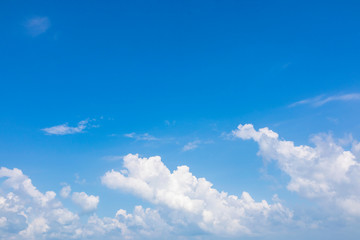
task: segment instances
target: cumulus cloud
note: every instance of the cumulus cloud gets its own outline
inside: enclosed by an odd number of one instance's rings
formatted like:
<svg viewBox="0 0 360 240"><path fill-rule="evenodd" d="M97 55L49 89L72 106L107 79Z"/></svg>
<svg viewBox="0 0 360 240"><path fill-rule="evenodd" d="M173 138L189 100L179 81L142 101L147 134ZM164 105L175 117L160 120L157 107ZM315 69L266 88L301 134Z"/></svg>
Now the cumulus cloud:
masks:
<svg viewBox="0 0 360 240"><path fill-rule="evenodd" d="M292 217L292 212L277 202L270 204L264 200L257 202L245 191L240 197L228 194L225 192L220 192L213 188L211 183L204 178L198 178L192 175L187 166L180 166L172 172L166 167L158 156L147 158L141 158L137 155L130 154L124 157L124 165L125 169L120 172L114 170L106 172L101 180L104 185L112 189L118 189L128 191L168 210L169 222L196 227L205 232L222 235L238 235L264 234L269 231L277 225L285 225L291 221Z"/></svg>
<svg viewBox="0 0 360 240"><path fill-rule="evenodd" d="M35 17L30 19L26 22L25 26L28 32L31 36L35 37L44 33L50 28L50 20L47 18L49 17Z"/></svg>
<svg viewBox="0 0 360 240"><path fill-rule="evenodd" d="M138 134L134 132L126 134L124 134L125 137L135 139L135 140L150 141L159 140L159 139L147 133L142 134Z"/></svg>
<svg viewBox="0 0 360 240"><path fill-rule="evenodd" d="M68 123L63 124L47 128L41 129L48 135L66 135L80 133L84 132L85 128L96 127L89 124L89 120L81 120L76 127L72 127L68 125Z"/></svg>
<svg viewBox="0 0 360 240"><path fill-rule="evenodd" d="M31 179L24 175L20 169L9 169L2 167L0 170L0 178L6 178L0 189L1 194L0 199L0 216L2 216L5 223L3 223L4 227L0 228L0 235L5 239L39 239L39 235L55 235L59 234L65 237L68 233L70 227L66 227L59 233L57 231L65 226L77 221L79 217L63 207L61 203L55 199L56 194L52 190L42 194L32 183Z"/></svg>
<svg viewBox="0 0 360 240"><path fill-rule="evenodd" d="M288 106L290 107L294 107L300 105L304 105L306 104L311 105L315 107L319 107L327 103L337 101L343 101L360 100L360 93L349 93L351 94L347 94L328 96L323 96L325 95L318 96L314 98L305 99L294 103Z"/></svg>
<svg viewBox="0 0 360 240"><path fill-rule="evenodd" d="M72 195L72 201L76 204L80 206L84 212L90 212L96 210L97 207L99 202L99 197L97 196L92 195L88 195L84 192L74 192Z"/></svg>
<svg viewBox="0 0 360 240"><path fill-rule="evenodd" d="M161 217L157 210L136 206L132 213L127 213L124 209L119 209L116 213L114 217L107 217L101 218L94 214L81 221L79 216L65 208L60 201L56 200L56 195L52 190L45 193L40 192L32 183L31 179L25 175L18 168L10 169L2 167L0 170L0 179L6 178L0 186L0 233L1 239L23 240L24 239L34 240L41 239L74 239L78 240L85 239L89 240L104 239L116 240L119 239L142 239L149 238L166 239L165 235L169 233L172 229ZM91 209L98 200L92 196L84 193L74 193L75 198L80 200L81 204L86 205Z"/></svg>
<svg viewBox="0 0 360 240"><path fill-rule="evenodd" d="M253 125L249 124L239 125L237 130L233 131L233 135L244 140L251 139L257 142L259 146L259 155L268 160L275 160L281 170L290 176L290 181L286 188L310 199L318 199L324 202L335 205L350 215L360 216L360 176L360 164L353 152L345 150L335 142L331 136L323 134L314 136L312 140L314 147L304 145L296 146L293 142L279 139L279 135L268 128L254 129ZM358 150L358 144L353 144L353 151Z"/></svg>

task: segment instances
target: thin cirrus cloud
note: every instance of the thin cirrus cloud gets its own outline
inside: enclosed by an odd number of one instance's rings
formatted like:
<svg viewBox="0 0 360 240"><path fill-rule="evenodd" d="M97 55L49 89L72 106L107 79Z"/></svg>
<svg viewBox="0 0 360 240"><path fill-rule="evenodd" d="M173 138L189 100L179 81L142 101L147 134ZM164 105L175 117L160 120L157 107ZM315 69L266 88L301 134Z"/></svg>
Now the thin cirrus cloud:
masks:
<svg viewBox="0 0 360 240"><path fill-rule="evenodd" d="M134 133L136 132L131 132L133 133L124 134L125 137L130 138L137 140L146 141L152 141L159 140L159 139L153 136L148 133L140 134Z"/></svg>
<svg viewBox="0 0 360 240"><path fill-rule="evenodd" d="M200 140L197 140L189 142L183 146L182 151L186 152L187 151L193 150L197 148L202 144L210 144L214 142L211 140L206 141Z"/></svg>
<svg viewBox="0 0 360 240"><path fill-rule="evenodd" d="M124 156L114 155L107 155L109 156L104 156L100 159L107 161L111 161L109 162L115 161L122 160Z"/></svg>
<svg viewBox="0 0 360 240"><path fill-rule="evenodd" d="M350 216L360 217L360 167L359 156L360 146L358 142L353 140L351 150L344 150L342 146L338 145L331 135L323 134L316 135L311 139L315 146L313 147L305 145L296 146L293 142L279 139L279 135L266 127L258 130L255 130L252 124L239 125L237 130L233 130L233 135L244 140L252 139L259 144L259 155L268 160L275 160L280 169L290 177L290 181L287 186L288 190L295 192L307 198L316 200L331 206L332 211L337 208L343 215Z"/></svg>
<svg viewBox="0 0 360 240"><path fill-rule="evenodd" d="M41 129L43 131L48 135L67 135L80 133L84 132L85 129L93 127L97 127L89 124L89 120L82 120L74 127L69 126L68 123L63 124Z"/></svg>
<svg viewBox="0 0 360 240"><path fill-rule="evenodd" d="M184 151L188 151L193 150L199 147L199 144L202 142L199 140L194 140L196 141L189 142L185 145L184 145L182 150Z"/></svg>
<svg viewBox="0 0 360 240"><path fill-rule="evenodd" d="M49 29L51 25L50 21L48 17L34 17L26 21L25 26L26 29L28 33L29 34L34 37L35 37L44 33Z"/></svg>
<svg viewBox="0 0 360 240"><path fill-rule="evenodd" d="M295 107L301 105L310 105L314 107L319 107L331 102L340 101L347 101L360 100L360 93L351 93L347 94L337 95L328 96L322 95L312 98L302 100L289 105L289 107Z"/></svg>

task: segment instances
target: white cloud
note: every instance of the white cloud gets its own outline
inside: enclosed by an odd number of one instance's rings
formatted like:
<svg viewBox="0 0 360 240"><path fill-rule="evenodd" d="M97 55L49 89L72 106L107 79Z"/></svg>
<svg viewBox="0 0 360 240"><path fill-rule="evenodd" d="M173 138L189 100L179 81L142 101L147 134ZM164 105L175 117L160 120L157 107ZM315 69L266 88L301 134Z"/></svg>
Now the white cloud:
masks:
<svg viewBox="0 0 360 240"><path fill-rule="evenodd" d="M192 150L198 148L198 147L201 142L202 141L196 140L191 142L190 142L186 144L183 148L183 151L187 151Z"/></svg>
<svg viewBox="0 0 360 240"><path fill-rule="evenodd" d="M240 197L228 194L224 192L219 192L213 188L211 183L204 178L197 178L190 173L188 166L179 166L175 171L171 172L163 163L160 157L140 158L136 155L129 154L124 159L124 166L126 170L120 172L112 170L106 173L101 179L103 184L112 189L119 189L131 192L157 205L164 207L168 210L167 216L171 219L167 220L175 225L180 223L187 226L195 226L205 232L222 235L239 235L264 234L270 231L277 226L285 225L291 221L293 213L279 203L269 204L264 200L257 202L245 191Z"/></svg>
<svg viewBox="0 0 360 240"><path fill-rule="evenodd" d="M97 196L92 195L88 195L84 192L74 192L72 195L72 201L76 204L80 206L84 212L90 212L96 210L99 202L99 197Z"/></svg>
<svg viewBox="0 0 360 240"><path fill-rule="evenodd" d="M124 134L125 137L130 138L137 140L150 141L159 140L159 139L147 133L142 134L138 134L133 132L132 133Z"/></svg>
<svg viewBox="0 0 360 240"><path fill-rule="evenodd" d="M50 28L50 20L47 18L49 17L35 17L30 19L26 22L25 26L29 34L34 37L44 33Z"/></svg>
<svg viewBox="0 0 360 240"><path fill-rule="evenodd" d="M46 132L46 134L51 135L66 135L80 133L84 131L88 126L88 120L82 120L84 121L80 121L76 127L72 127L68 126L68 123L63 124L47 128L42 129L42 131Z"/></svg>
<svg viewBox="0 0 360 240"><path fill-rule="evenodd" d="M48 236L61 229L62 229L60 235L67 240L67 231L69 227L65 227L64 225L69 226L80 218L79 217L63 207L61 203L55 199L56 194L52 191L42 193L33 185L31 180L18 169L9 169L2 167L0 170L0 178L6 178L0 189L1 194L0 199L0 216L7 218L5 228L0 228L0 235L5 239L40 239L40 236Z"/></svg>
<svg viewBox="0 0 360 240"><path fill-rule="evenodd" d="M61 197L66 198L70 195L71 191L71 187L68 185L67 185L63 187L60 192Z"/></svg>
<svg viewBox="0 0 360 240"><path fill-rule="evenodd" d="M360 93L352 93L348 94L336 95L331 96L327 96L321 95L314 98L306 99L296 102L288 106L290 107L294 107L300 105L304 105L306 104L311 105L315 107L319 107L327 103L335 101L343 101L360 100Z"/></svg>
<svg viewBox="0 0 360 240"><path fill-rule="evenodd" d="M33 184L31 180L18 169L10 169L2 167L0 170L0 179L5 177L5 181L0 185L0 239L24 240L23 239L35 240L40 239L74 239L78 240L85 239L89 240L106 239L112 240L123 239L140 239L151 238L164 239L165 234L169 234L172 228L162 219L158 211L137 206L132 213L128 213L124 210L120 209L113 218L108 217L100 218L94 214L90 216L82 223L79 216L65 208L60 201L55 198L55 193L51 191L42 194ZM91 208L97 200L83 193L74 193L76 198L86 202L85 205Z"/></svg>
<svg viewBox="0 0 360 240"><path fill-rule="evenodd" d="M356 210L360 205L360 164L353 153L345 150L335 142L331 136L323 134L317 135L312 138L315 147L306 146L306 145L295 146L292 141L280 140L278 134L266 128L261 128L257 132L251 124L239 125L237 130L233 131L234 136L243 139L252 139L259 144L259 155L268 160L275 160L282 171L290 176L290 181L287 187L290 191L296 192L308 198L315 198L321 200L325 203L335 205L339 207L348 214L360 216L360 211ZM357 145L354 145L353 149L357 149Z"/></svg>

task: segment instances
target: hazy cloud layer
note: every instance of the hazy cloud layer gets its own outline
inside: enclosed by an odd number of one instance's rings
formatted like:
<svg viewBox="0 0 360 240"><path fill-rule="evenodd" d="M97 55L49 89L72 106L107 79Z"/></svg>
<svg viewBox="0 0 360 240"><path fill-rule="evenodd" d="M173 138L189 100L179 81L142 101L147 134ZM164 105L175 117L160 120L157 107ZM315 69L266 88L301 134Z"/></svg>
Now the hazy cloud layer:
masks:
<svg viewBox="0 0 360 240"><path fill-rule="evenodd" d="M35 37L44 33L51 27L50 20L49 21L48 17L34 17L26 21L25 26L27 31L31 36Z"/></svg>

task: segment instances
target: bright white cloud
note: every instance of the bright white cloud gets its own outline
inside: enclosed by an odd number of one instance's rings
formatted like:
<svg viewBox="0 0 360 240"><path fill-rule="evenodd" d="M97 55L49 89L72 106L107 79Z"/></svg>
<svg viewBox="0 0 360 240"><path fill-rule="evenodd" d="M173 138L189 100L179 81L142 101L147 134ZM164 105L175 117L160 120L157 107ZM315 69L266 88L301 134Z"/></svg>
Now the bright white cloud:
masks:
<svg viewBox="0 0 360 240"><path fill-rule="evenodd" d="M80 133L84 132L85 129L90 127L94 127L88 124L89 122L89 120L82 120L84 121L80 121L76 127L70 127L67 123L51 127L42 129L46 134L51 135L66 135Z"/></svg>
<svg viewBox="0 0 360 240"><path fill-rule="evenodd" d="M125 137L130 138L137 140L150 141L159 140L159 139L147 133L142 134L138 134L133 132L132 133L124 134Z"/></svg>
<svg viewBox="0 0 360 240"><path fill-rule="evenodd" d="M9 169L2 167L0 170L0 179L5 178L5 180L0 186L0 239L24 240L22 239L36 240L41 239L45 240L50 239L73 239L80 240L84 239L88 240L107 239L111 240L126 239L139 239L152 238L163 239L172 229L161 217L158 211L137 206L132 213L127 213L125 210L119 209L114 217L99 218L94 214L89 216L87 220L82 223L79 216L63 207L62 203L55 198L55 193L51 191L42 194L32 183L31 180L18 169ZM80 200L81 204L87 205L91 208L97 200L87 194L81 193L74 193L75 198Z"/></svg>
<svg viewBox="0 0 360 240"><path fill-rule="evenodd" d="M325 95L318 96L314 98L306 99L296 102L288 106L290 107L294 107L300 105L308 104L313 106L315 107L319 107L327 103L335 101L343 101L360 100L360 93L352 93L348 94L339 95L327 96L323 96Z"/></svg>
<svg viewBox="0 0 360 240"><path fill-rule="evenodd" d="M278 203L269 204L264 200L258 203L245 191L240 197L228 194L224 192L220 192L213 188L211 183L204 178L197 178L190 173L188 166L180 166L172 172L163 164L160 157L140 158L136 155L129 154L124 159L124 170L120 172L112 170L106 173L101 179L103 184L110 188L124 190L131 192L155 204L166 208L168 211L169 222L191 226L195 226L205 232L222 235L239 235L264 234L269 231L277 225L285 225L291 221L293 213Z"/></svg>
<svg viewBox="0 0 360 240"><path fill-rule="evenodd" d="M290 181L287 187L290 191L296 192L308 198L315 198L320 199L324 202L334 204L349 214L360 216L360 176L360 163L353 153L345 150L335 142L331 136L322 134L313 137L311 141L315 144L315 148L305 145L295 146L292 141L280 140L278 134L266 128L262 128L257 131L250 123L244 125L239 125L237 130L233 131L234 136L243 139L252 139L259 144L259 153L263 158L276 161L281 170L290 176ZM358 145L354 144L353 149L357 149Z"/></svg>
<svg viewBox="0 0 360 240"><path fill-rule="evenodd" d="M1 194L0 199L0 216L7 218L4 228L0 228L0 235L5 239L40 239L40 236L49 236L54 234L64 227L75 222L79 219L79 217L63 207L61 203L55 199L56 194L52 191L49 191L44 194L42 193L33 185L31 180L18 169L9 169L2 167L0 170L0 178L6 178L0 189ZM59 233L63 238L67 238L67 232L69 227L65 227L66 228Z"/></svg>
<svg viewBox="0 0 360 240"><path fill-rule="evenodd" d="M50 28L50 20L47 18L49 17L35 17L30 19L26 22L25 26L29 34L34 37L44 33Z"/></svg>
<svg viewBox="0 0 360 240"><path fill-rule="evenodd" d="M80 206L84 212L90 212L96 210L97 207L99 202L99 197L97 196L92 195L88 195L84 192L74 192L72 195L72 201L76 204Z"/></svg>

